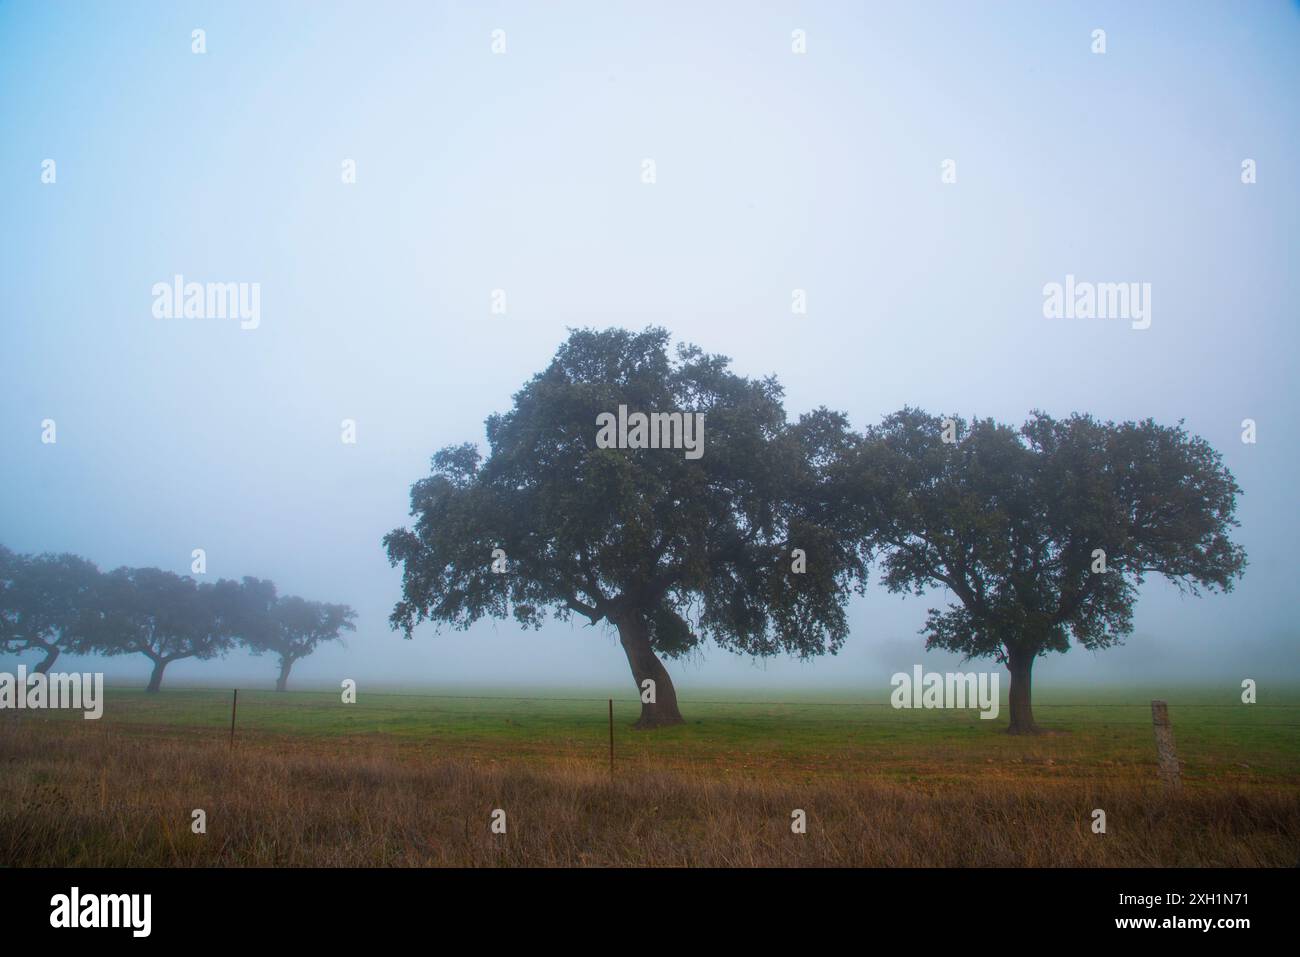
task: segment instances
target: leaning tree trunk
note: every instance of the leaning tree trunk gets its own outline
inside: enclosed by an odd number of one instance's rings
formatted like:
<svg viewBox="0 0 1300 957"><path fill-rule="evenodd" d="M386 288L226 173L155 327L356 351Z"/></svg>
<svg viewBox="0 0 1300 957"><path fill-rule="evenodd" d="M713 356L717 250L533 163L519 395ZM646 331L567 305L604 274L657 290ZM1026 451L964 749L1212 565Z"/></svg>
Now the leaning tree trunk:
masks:
<svg viewBox="0 0 1300 957"><path fill-rule="evenodd" d="M1032 668L1035 656L1032 652L1012 651L1008 658L1008 670L1010 674L1009 703L1010 722L1007 731L1011 734L1035 734L1041 731L1034 721L1031 696L1032 688Z"/></svg>
<svg viewBox="0 0 1300 957"><path fill-rule="evenodd" d="M160 691L161 683L168 659L153 659L153 670L146 691L150 693L155 693Z"/></svg>
<svg viewBox="0 0 1300 957"><path fill-rule="evenodd" d="M283 657L281 659L279 675L276 684L276 691L281 692L286 691L288 678L295 659Z"/></svg>
<svg viewBox="0 0 1300 957"><path fill-rule="evenodd" d="M53 644L45 644L41 643L34 646L42 649L45 653L45 658L34 667L33 672L39 674L47 674L54 663L60 655L60 650L58 646Z"/></svg>
<svg viewBox="0 0 1300 957"><path fill-rule="evenodd" d="M651 647L648 628L643 615L631 611L616 622L621 643L627 656L642 703L640 716L634 727L641 730L683 723L671 678ZM647 679L653 681L653 701L646 701L649 693L644 683Z"/></svg>

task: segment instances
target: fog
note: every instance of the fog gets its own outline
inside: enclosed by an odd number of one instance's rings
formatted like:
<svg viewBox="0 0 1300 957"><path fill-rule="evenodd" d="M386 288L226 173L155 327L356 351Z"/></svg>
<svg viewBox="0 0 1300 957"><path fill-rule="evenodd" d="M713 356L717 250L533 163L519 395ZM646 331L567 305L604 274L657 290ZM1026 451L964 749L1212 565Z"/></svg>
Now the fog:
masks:
<svg viewBox="0 0 1300 957"><path fill-rule="evenodd" d="M193 548L207 551L207 577L271 577L283 592L355 606L358 632L296 665L293 685L583 686L633 690L625 658L611 630L558 622L527 633L509 620L405 640L386 623L401 584L380 542L408 519L408 493L440 446L484 439L483 420L547 363L571 326L666 326L676 338L733 357L736 372L780 378L791 418L824 403L863 427L905 404L1020 423L1031 410L1178 422L1215 445L1243 489L1237 536L1251 562L1234 593L1193 599L1158 579L1146 585L1125 647L1042 658L1036 684L1278 681L1300 678L1293 605L1298 425L1293 370L1297 353L1300 12L1283 2L1249 5L962 3L868 10L863 4L563 5L232 4L198 14L172 4L77 6L72 28L62 7L0 6L0 264L6 309L0 323L0 541L19 552L74 551L104 568L146 564L188 574ZM895 670L951 668L958 658L924 651L918 631L942 592L904 601L875 584L851 606L852 635L837 657L757 662L710 647L700 659L667 664L684 696L705 687L884 689ZM1151 283L1151 324L1043 317L1043 285L1066 280ZM177 275L199 282L259 283L260 322L155 318L153 286ZM273 683L274 661L237 656L170 666L166 686ZM146 659L64 659L58 665L143 685ZM1106 54L1090 52L1094 28L1106 29ZM794 289L806 290L807 314L791 313ZM342 420L356 421L356 444L341 442ZM1258 442L1242 443L1245 418L1257 421ZM44 419L57 422L57 443L41 442ZM806 31L807 53L791 52L794 29ZM1241 182L1244 159L1256 161L1257 183ZM493 289L506 292L507 313L492 313ZM193 29L205 29L206 53L192 53ZM56 160L57 181L41 182L44 159ZM355 161L356 183L341 182L344 161Z"/></svg>

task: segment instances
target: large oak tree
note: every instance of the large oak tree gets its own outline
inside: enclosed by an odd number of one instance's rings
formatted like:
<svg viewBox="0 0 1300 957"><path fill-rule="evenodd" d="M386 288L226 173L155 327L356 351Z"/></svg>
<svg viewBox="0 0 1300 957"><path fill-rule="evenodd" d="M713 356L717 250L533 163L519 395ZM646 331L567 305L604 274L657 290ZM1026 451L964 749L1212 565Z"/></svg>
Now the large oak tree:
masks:
<svg viewBox="0 0 1300 957"><path fill-rule="evenodd" d="M1032 666L1040 655L1068 650L1070 639L1090 650L1116 645L1132 628L1132 608L1146 575L1159 574L1195 596L1202 589L1229 591L1246 566L1244 551L1229 539L1239 489L1217 452L1202 439L1152 421L1112 423L1077 414L1061 420L1035 412L1019 430L990 420L943 419L909 407L883 420L841 463L837 478L864 542L883 556L884 583L892 591L921 593L928 587L945 587L957 599L944 610L931 609L924 630L927 646L1005 662L1010 674L1010 732L1036 732L1031 696Z"/></svg>
<svg viewBox="0 0 1300 957"><path fill-rule="evenodd" d="M670 356L668 332L651 327L638 333L617 329L572 331L549 365L515 394L512 410L487 419L487 457L471 444L448 447L433 455L432 474L414 484L410 496L414 527L394 530L384 540L391 563L403 567L403 594L389 619L408 636L425 619L463 629L484 616L513 618L537 628L548 614L615 626L643 703L638 728L674 724L682 720L672 682L660 659L691 653L708 637L721 647L757 657L787 652L804 658L838 650L847 632L843 607L862 564L842 511L826 508L824 470L842 454L849 437L843 417L822 410L788 423L780 386L773 378L751 379L732 373L727 358L682 345ZM604 448L597 443L599 416L616 413L621 404L634 413L704 413L703 454L691 459L679 448Z"/></svg>

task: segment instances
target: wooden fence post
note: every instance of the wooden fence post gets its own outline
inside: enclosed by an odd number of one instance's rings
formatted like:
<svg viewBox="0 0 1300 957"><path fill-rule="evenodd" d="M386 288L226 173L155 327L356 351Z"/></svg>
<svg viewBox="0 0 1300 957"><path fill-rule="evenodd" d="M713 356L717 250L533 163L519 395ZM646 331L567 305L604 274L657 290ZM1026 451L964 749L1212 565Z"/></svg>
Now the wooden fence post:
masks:
<svg viewBox="0 0 1300 957"><path fill-rule="evenodd" d="M613 711L613 699L610 697L608 706L609 722L609 762L611 776L614 771L614 734Z"/></svg>
<svg viewBox="0 0 1300 957"><path fill-rule="evenodd" d="M1178 790L1181 786L1180 769L1166 703L1162 700L1152 700L1151 705L1157 756L1161 778L1169 789Z"/></svg>
<svg viewBox="0 0 1300 957"><path fill-rule="evenodd" d="M233 749L235 734L235 730L237 706L237 689L234 689L232 699L232 711L230 735L230 748Z"/></svg>

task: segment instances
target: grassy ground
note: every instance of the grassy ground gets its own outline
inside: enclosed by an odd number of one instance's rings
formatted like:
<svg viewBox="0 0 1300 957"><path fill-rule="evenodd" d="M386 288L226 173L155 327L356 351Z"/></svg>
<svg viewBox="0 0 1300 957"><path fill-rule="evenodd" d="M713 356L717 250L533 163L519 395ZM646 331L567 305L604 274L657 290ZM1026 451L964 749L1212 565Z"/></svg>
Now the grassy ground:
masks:
<svg viewBox="0 0 1300 957"><path fill-rule="evenodd" d="M1187 783L1272 783L1300 786L1300 691L1272 692L1268 704L1242 705L1234 694L1195 689L1152 691L1134 690L1102 692L1075 690L1040 691L1034 706L1040 725L1057 733L1029 739L1006 736L1006 702L997 720L981 720L974 711L893 710L887 703L838 694L782 695L780 703L709 691L681 699L687 725L646 733L629 729L639 712L636 700L615 699L616 763L728 773L755 773L796 778L869 775L926 785L962 784L973 776L1155 780L1155 758L1149 701L1157 695L1167 700ZM240 743L271 739L318 749L343 747L348 739L378 739L419 754L546 762L558 759L608 763L608 712L606 699L578 692L512 697L501 692L463 691L441 695L361 692L355 705L343 705L337 692L240 692L235 733ZM98 723L121 734L227 742L230 728L230 690L182 690L150 695L134 689L109 689L104 718ZM84 721L68 711L23 714L23 721Z"/></svg>
<svg viewBox="0 0 1300 957"><path fill-rule="evenodd" d="M686 726L635 733L636 701L615 700L616 773L609 775L607 702L589 692L518 697L461 691L443 696L361 693L357 705L343 705L336 692L240 692L235 749L229 747L230 691L109 691L104 718L93 723L67 712L5 713L0 723L0 865L480 864L1065 865L1295 866L1300 856L1300 693L1271 694L1268 704L1241 705L1234 694L1197 690L1041 693L1034 704L1039 722L1054 733L1028 739L1004 734L1005 717L980 721L975 712L901 711L846 695L783 695L780 704L711 692L682 698ZM1180 796L1163 794L1157 782L1149 702L1155 695L1168 700L1186 785ZM190 811L202 807L210 814L208 835L190 833ZM510 828L505 836L489 832L489 813L505 808ZM796 807L808 812L808 834L792 835L789 816ZM1107 834L1090 830L1094 808L1107 811Z"/></svg>

